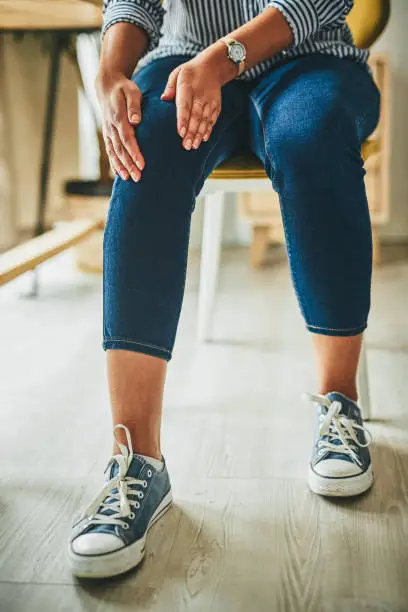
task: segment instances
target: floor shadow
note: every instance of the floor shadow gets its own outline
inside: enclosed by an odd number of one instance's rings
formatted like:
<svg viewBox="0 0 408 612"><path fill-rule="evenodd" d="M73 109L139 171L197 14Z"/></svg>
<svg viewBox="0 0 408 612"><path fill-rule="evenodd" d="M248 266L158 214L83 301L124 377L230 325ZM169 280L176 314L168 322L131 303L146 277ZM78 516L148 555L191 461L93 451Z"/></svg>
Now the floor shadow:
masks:
<svg viewBox="0 0 408 612"><path fill-rule="evenodd" d="M92 599L125 609L147 609L166 585L170 583L174 586L187 581L191 563L192 549L199 539L199 543L196 547L207 551L211 549L213 538L203 524L191 516L188 511L177 504L173 504L172 508L153 528L147 539L147 555L140 565L132 570L115 578L101 580L80 579L76 580L76 588L88 596L84 602L84 609L91 611L95 609Z"/></svg>
<svg viewBox="0 0 408 612"><path fill-rule="evenodd" d="M325 503L351 509L356 512L362 513L383 514L385 518L389 513L391 508L395 507L406 508L408 513L408 450L380 442L374 442L371 448L372 463L374 474L374 483L371 489L362 495L346 498L324 498Z"/></svg>

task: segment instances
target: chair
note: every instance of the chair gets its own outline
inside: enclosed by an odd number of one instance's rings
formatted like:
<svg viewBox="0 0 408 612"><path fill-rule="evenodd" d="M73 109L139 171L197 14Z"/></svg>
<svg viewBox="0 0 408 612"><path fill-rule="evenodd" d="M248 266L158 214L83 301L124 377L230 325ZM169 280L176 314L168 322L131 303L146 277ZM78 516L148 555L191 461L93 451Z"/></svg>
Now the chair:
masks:
<svg viewBox="0 0 408 612"><path fill-rule="evenodd" d="M245 152L229 159L216 168L207 181L201 193L204 197L204 220L202 242L197 331L199 341L204 342L211 340L213 316L219 271L224 209L224 197L226 193L271 191L271 184L260 161L253 153ZM348 19L356 44L364 49L370 47L383 31L388 21L390 12L390 0L356 0ZM358 379L360 401L365 419L369 419L371 415L366 349L363 343ZM378 143L374 140L370 140L363 144L362 155L364 160L378 150Z"/></svg>

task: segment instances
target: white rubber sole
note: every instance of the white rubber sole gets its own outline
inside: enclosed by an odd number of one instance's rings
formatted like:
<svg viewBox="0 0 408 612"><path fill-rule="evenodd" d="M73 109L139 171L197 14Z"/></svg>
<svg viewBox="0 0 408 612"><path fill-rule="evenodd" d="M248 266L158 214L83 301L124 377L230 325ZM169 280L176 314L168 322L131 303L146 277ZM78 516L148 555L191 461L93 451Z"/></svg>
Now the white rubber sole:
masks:
<svg viewBox="0 0 408 612"><path fill-rule="evenodd" d="M367 471L354 477L343 478L328 478L318 475L309 467L308 483L311 490L315 493L323 496L340 497L349 497L361 494L368 490L372 485L374 479L371 465Z"/></svg>
<svg viewBox="0 0 408 612"><path fill-rule="evenodd" d="M78 555L72 551L71 544L68 548L68 555L73 575L80 578L107 578L119 575L128 571L138 566L142 561L145 555L145 547L146 537L150 529L165 513L170 508L172 501L171 489L157 508L149 523L144 537L120 550L98 556L92 556Z"/></svg>

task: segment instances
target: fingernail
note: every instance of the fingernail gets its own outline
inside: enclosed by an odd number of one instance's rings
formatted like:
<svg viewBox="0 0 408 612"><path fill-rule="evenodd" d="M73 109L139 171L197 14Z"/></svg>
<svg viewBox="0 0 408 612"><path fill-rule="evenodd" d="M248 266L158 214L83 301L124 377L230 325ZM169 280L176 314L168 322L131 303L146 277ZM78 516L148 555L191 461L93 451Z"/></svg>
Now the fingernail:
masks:
<svg viewBox="0 0 408 612"><path fill-rule="evenodd" d="M136 123L140 121L140 115L136 114L133 114L131 117L131 121L132 123Z"/></svg>
<svg viewBox="0 0 408 612"><path fill-rule="evenodd" d="M192 145L192 141L189 137L189 140L188 138L185 144L185 149L190 150Z"/></svg>
<svg viewBox="0 0 408 612"><path fill-rule="evenodd" d="M131 176L134 182L138 182L140 178L140 176L134 173L132 173Z"/></svg>
<svg viewBox="0 0 408 612"><path fill-rule="evenodd" d="M209 138L209 136L208 134L204 135L203 140L203 141L207 142Z"/></svg>
<svg viewBox="0 0 408 612"><path fill-rule="evenodd" d="M194 141L193 146L194 149L197 149L199 147L200 143L200 139L198 138L197 137Z"/></svg>
<svg viewBox="0 0 408 612"><path fill-rule="evenodd" d="M126 181L129 177L127 173L123 171L119 173L121 174L120 175L122 179Z"/></svg>
<svg viewBox="0 0 408 612"><path fill-rule="evenodd" d="M143 170L144 166L143 162L142 162L138 160L137 159L136 164L139 169L139 170Z"/></svg>
<svg viewBox="0 0 408 612"><path fill-rule="evenodd" d="M183 137L185 136L186 132L186 128L184 125L182 128L181 126L180 132L180 136Z"/></svg>

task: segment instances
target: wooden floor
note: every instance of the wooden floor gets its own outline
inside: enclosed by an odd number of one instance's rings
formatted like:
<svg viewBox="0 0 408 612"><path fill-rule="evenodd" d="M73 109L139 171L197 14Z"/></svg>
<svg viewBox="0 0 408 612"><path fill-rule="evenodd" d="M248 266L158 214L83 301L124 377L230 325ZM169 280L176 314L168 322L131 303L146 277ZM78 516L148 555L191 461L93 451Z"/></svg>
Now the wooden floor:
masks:
<svg viewBox="0 0 408 612"><path fill-rule="evenodd" d="M71 519L100 487L110 450L110 421L100 339L101 290L99 278L76 275L67 256L45 266L41 274L42 291L37 301L23 296L29 289L29 277L23 277L0 292L1 347L0 434L0 612L179 612L407 612L408 606L408 261L392 251L383 267L375 273L372 318L367 340L374 420L370 427L376 441L372 451L376 481L372 492L351 502L320 499L308 491L305 480L313 430L313 409L299 398L302 392L316 390L311 351L292 292L285 259L277 252L269 269L253 272L246 265L247 251L225 251L213 344L198 347L194 339L197 305L197 264L192 260L178 343L167 386L163 444L174 486L175 505L150 533L147 558L141 570L103 584L76 581L70 574L65 555Z"/></svg>

